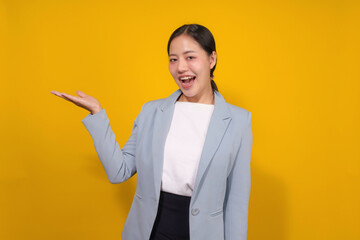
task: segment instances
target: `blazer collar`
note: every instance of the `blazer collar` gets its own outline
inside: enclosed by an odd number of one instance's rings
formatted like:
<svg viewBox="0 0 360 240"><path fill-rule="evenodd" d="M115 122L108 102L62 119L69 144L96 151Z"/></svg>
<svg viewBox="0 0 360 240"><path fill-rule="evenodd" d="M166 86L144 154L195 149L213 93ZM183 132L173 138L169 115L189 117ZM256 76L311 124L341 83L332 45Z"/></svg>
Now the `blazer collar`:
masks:
<svg viewBox="0 0 360 240"><path fill-rule="evenodd" d="M217 91L215 91L214 94L214 110L213 114L218 117L222 119L226 119L231 117L230 113L227 106L226 102L222 95ZM169 109L173 109L174 105L179 97L182 93L183 92L179 89L176 91L167 98L165 100L160 106L161 111L166 111Z"/></svg>

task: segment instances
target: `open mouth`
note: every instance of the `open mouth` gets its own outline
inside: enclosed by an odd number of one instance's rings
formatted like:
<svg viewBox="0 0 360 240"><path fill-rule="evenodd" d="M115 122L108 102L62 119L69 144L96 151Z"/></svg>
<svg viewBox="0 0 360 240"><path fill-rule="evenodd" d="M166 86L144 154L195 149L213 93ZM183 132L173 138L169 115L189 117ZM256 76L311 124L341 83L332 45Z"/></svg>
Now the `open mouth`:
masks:
<svg viewBox="0 0 360 240"><path fill-rule="evenodd" d="M193 85L194 81L196 78L196 76L183 76L185 77L180 77L179 79L181 84L183 88L189 88Z"/></svg>

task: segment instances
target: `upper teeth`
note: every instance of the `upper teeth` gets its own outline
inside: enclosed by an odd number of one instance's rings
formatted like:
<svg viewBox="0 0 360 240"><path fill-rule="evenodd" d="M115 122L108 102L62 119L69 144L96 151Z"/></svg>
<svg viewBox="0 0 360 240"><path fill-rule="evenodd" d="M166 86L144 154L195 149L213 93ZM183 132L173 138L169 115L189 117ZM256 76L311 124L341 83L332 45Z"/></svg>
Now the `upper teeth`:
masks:
<svg viewBox="0 0 360 240"><path fill-rule="evenodd" d="M188 80L194 78L192 76L189 76L185 77L181 77L180 80Z"/></svg>

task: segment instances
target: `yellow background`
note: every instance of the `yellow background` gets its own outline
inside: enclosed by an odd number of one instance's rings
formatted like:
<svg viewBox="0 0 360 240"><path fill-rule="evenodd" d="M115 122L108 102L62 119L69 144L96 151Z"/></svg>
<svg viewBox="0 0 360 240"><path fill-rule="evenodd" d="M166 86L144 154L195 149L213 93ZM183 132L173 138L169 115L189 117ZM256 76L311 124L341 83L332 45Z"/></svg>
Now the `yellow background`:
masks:
<svg viewBox="0 0 360 240"><path fill-rule="evenodd" d="M228 102L252 111L254 141L252 159L252 185L250 201L248 240L319 240L360 239L360 4L356 1L333 0L255 1L199 1L187 0L179 1L21 0L2 0L0 4L0 100L1 106L0 129L0 239L120 239L121 231L135 191L135 177L126 183L114 185L109 183L93 146L90 136L81 122L88 112L49 93L52 89L73 94L79 89L97 98L107 111L120 146L124 145L131 132L132 124L144 102L169 96L177 88L168 71L167 41L173 30L185 23L198 23L207 26L213 33L217 42L218 62L214 77L221 92Z"/></svg>

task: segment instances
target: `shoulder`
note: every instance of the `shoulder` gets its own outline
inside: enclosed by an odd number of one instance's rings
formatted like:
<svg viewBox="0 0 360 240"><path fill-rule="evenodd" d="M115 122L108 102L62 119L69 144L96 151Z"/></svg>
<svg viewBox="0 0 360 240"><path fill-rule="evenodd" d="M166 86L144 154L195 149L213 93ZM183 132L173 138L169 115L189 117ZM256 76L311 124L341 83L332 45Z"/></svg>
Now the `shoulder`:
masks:
<svg viewBox="0 0 360 240"><path fill-rule="evenodd" d="M148 121L150 120L154 120L155 116L161 108L167 101L167 98L164 98L160 99L154 100L144 103L143 105L140 112L137 117L138 122Z"/></svg>
<svg viewBox="0 0 360 240"><path fill-rule="evenodd" d="M159 109L161 108L163 110L165 109L175 102L178 97L181 93L181 92L182 91L178 90L174 92L169 96L168 97L150 101L144 104L141 111L141 114L145 114L151 112L155 112Z"/></svg>
<svg viewBox="0 0 360 240"><path fill-rule="evenodd" d="M144 104L143 104L140 114L143 114L147 112L152 112L165 103L166 99L167 98L162 98L164 99L158 99L147 102Z"/></svg>
<svg viewBox="0 0 360 240"><path fill-rule="evenodd" d="M249 119L247 118L251 117L251 112L246 109L239 107L229 103L227 103L227 105L231 115L236 118L240 118Z"/></svg>
<svg viewBox="0 0 360 240"><path fill-rule="evenodd" d="M228 108L232 119L232 123L236 125L239 130L242 129L247 129L251 124L251 119L252 115L251 112L243 108L227 103Z"/></svg>
<svg viewBox="0 0 360 240"><path fill-rule="evenodd" d="M216 92L216 97L220 104L219 103L219 107L223 107L226 108L225 112L227 112L226 115L230 116L235 122L240 123L240 124L244 122L244 123L248 122L251 118L251 112L246 109L234 105L226 101L224 97L218 92Z"/></svg>

